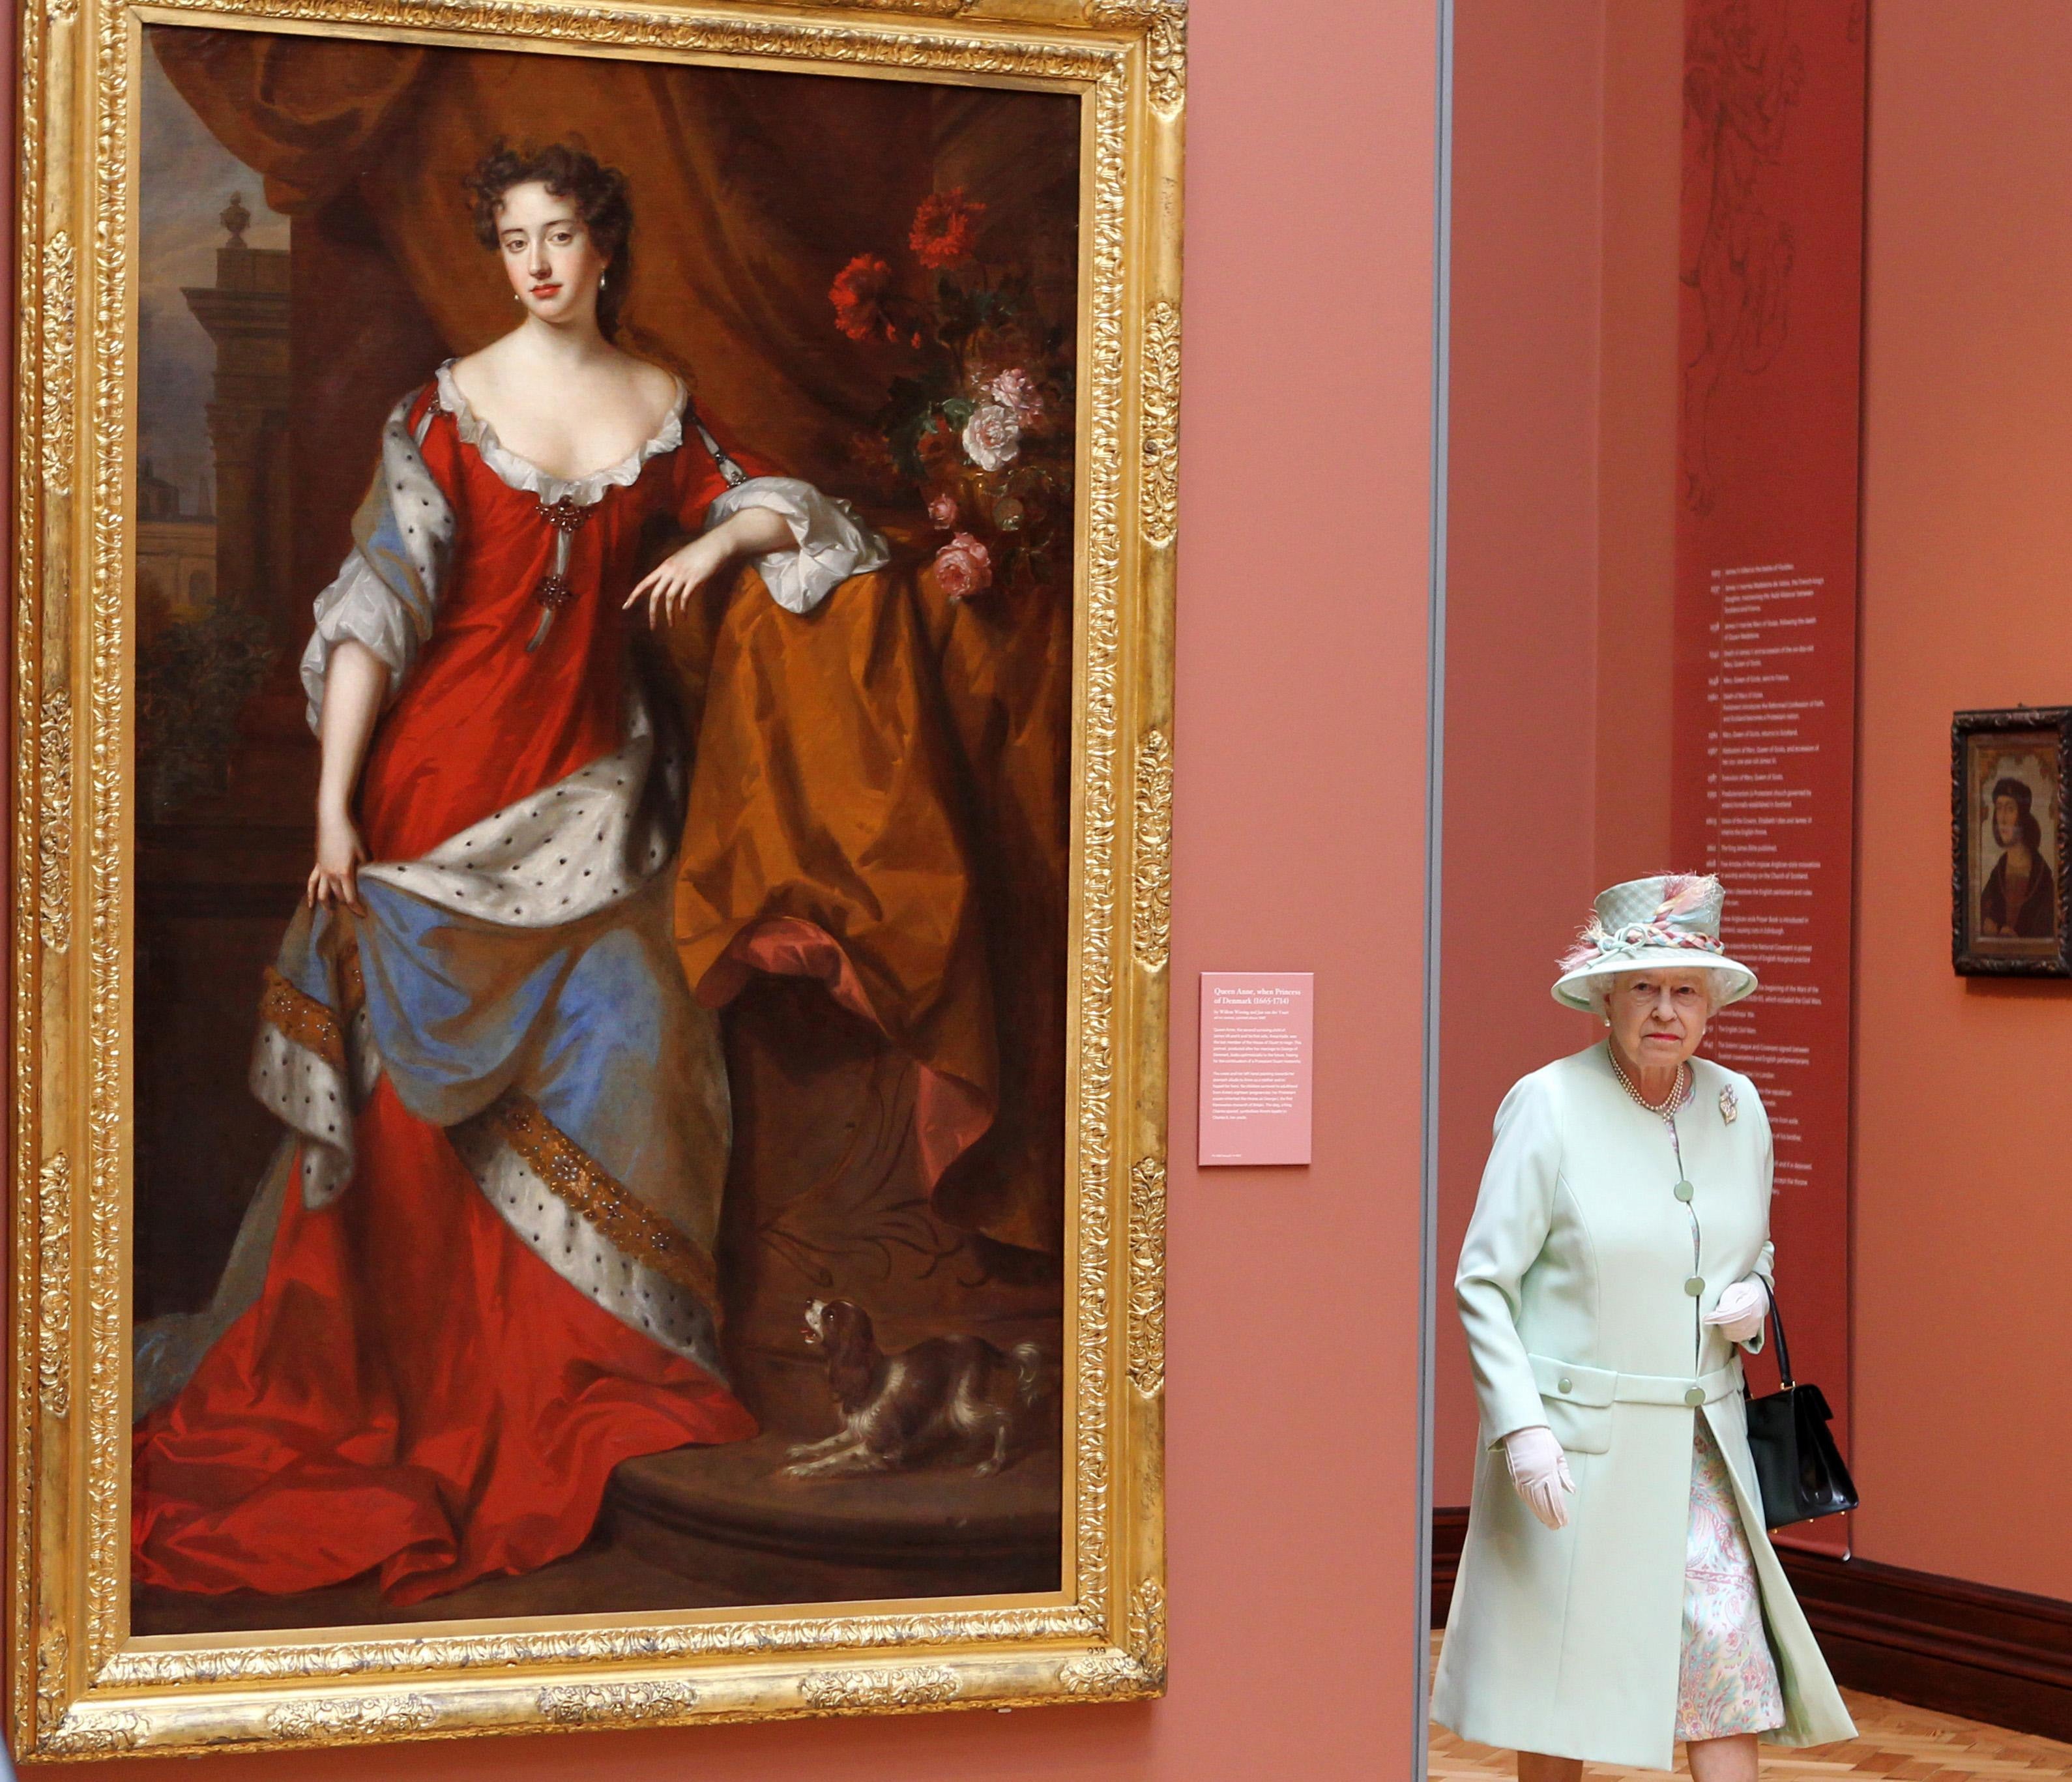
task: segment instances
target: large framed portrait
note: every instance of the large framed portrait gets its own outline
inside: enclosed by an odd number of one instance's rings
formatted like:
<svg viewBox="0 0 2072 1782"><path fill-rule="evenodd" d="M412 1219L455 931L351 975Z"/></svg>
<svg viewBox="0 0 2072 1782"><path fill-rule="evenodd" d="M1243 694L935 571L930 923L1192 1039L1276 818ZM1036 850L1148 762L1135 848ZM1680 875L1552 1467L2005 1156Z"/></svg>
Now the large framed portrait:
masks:
<svg viewBox="0 0 2072 1782"><path fill-rule="evenodd" d="M1182 0L397 4L392 0L55 0L23 10L16 506L9 1726L18 1755L53 1758L1143 1696L1165 1686L1161 1449L1167 935L1183 25Z"/></svg>
<svg viewBox="0 0 2072 1782"><path fill-rule="evenodd" d="M2066 790L2072 780L2072 708L2025 708L1958 713L1952 724L1953 965L1958 973L2072 977L2072 897L2066 883Z"/></svg>

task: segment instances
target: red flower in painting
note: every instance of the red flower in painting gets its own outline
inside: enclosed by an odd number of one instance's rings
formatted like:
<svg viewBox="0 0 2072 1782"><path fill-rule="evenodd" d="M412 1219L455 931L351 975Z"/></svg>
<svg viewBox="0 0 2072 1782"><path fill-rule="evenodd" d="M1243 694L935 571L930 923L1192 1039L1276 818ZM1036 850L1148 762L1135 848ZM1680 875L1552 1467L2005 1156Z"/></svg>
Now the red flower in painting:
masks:
<svg viewBox="0 0 2072 1782"><path fill-rule="evenodd" d="M897 480L898 471L890 447L881 433L860 430L852 437L851 463L855 471L874 484L882 484Z"/></svg>
<svg viewBox="0 0 2072 1782"><path fill-rule="evenodd" d="M837 276L829 293L839 330L852 340L863 340L882 330L888 339L897 339L897 334L886 313L884 300L892 284L892 270L884 259L866 253L855 256Z"/></svg>
<svg viewBox="0 0 2072 1782"><path fill-rule="evenodd" d="M948 421L937 414L927 418L915 447L922 463L932 471L940 469L956 458L958 444L958 434Z"/></svg>
<svg viewBox="0 0 2072 1782"><path fill-rule="evenodd" d="M961 186L945 192L932 193L923 200L916 213L910 235L910 246L923 266L937 270L972 256L976 248L978 224L987 207L981 202L971 200Z"/></svg>

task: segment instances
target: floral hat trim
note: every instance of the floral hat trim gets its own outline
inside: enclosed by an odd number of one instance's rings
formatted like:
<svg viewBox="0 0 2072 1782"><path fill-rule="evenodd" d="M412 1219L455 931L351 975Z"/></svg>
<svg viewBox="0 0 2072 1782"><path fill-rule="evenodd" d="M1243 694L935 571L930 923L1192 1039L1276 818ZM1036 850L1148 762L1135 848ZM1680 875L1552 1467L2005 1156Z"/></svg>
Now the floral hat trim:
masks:
<svg viewBox="0 0 2072 1782"><path fill-rule="evenodd" d="M1665 879L1661 902L1649 920L1628 923L1616 929L1607 929L1595 911L1579 933L1577 944L1560 958L1558 969L1565 975L1613 958L1638 960L1645 950L1669 949L1700 952L1723 957L1725 947L1716 936L1687 926L1671 926L1680 918L1688 918L1716 905L1723 891L1717 879L1710 875L1677 875Z"/></svg>

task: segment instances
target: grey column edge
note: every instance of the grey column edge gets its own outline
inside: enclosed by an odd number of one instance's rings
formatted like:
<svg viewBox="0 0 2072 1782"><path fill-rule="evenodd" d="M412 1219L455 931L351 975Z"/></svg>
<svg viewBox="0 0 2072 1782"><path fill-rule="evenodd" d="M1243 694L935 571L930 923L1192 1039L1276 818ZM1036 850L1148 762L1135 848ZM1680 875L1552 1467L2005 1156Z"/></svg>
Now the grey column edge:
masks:
<svg viewBox="0 0 2072 1782"><path fill-rule="evenodd" d="M1431 484L1423 995L1419 1368L1412 1732L1411 1777L1423 1782L1428 1769L1436 1340L1441 898L1449 434L1450 248L1454 0L1437 0Z"/></svg>

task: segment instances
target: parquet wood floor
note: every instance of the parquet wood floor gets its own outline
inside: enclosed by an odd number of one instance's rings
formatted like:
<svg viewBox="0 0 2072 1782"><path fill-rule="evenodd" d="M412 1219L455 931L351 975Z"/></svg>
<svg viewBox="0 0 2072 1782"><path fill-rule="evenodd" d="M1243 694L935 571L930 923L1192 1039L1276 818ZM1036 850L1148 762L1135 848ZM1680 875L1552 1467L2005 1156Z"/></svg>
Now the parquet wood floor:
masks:
<svg viewBox="0 0 2072 1782"><path fill-rule="evenodd" d="M2010 1731L1850 1690L1843 1691L1859 1736L1847 1743L1790 1751L1764 1746L1760 1765L1762 1782L2043 1782L2043 1779L2072 1778L2072 1744ZM1487 1782L1515 1776L1514 1755L1466 1743L1436 1724L1432 1727L1428 1782ZM1641 1782L1663 1772L1589 1764L1585 1770L1585 1782ZM1679 1747L1675 1774L1688 1774Z"/></svg>

